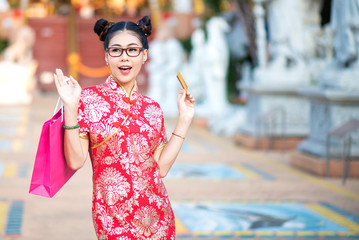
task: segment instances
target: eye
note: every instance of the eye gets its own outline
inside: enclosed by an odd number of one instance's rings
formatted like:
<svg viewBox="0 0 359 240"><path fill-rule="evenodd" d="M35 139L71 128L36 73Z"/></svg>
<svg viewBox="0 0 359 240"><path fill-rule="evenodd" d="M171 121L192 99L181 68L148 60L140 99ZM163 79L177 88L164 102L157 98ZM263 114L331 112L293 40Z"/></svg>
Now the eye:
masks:
<svg viewBox="0 0 359 240"><path fill-rule="evenodd" d="M137 48L129 48L128 51L131 52L137 52L140 50Z"/></svg>
<svg viewBox="0 0 359 240"><path fill-rule="evenodd" d="M120 53L121 51L121 49L119 48L112 48L109 50L113 53Z"/></svg>

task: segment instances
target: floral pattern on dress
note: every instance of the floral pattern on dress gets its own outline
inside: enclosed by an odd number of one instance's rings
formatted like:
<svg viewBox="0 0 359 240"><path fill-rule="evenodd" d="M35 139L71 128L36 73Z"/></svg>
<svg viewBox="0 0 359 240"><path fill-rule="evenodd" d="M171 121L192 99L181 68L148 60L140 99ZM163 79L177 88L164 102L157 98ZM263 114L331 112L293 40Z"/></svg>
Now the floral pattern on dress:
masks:
<svg viewBox="0 0 359 240"><path fill-rule="evenodd" d="M149 237L149 236L154 234L160 227L159 220L159 216L156 211L153 207L145 206L138 209L134 216L134 222L136 230L142 235L146 236L144 237Z"/></svg>
<svg viewBox="0 0 359 240"><path fill-rule="evenodd" d="M162 122L161 120L162 113L160 108L154 105L151 105L147 106L144 112L144 115L149 122L151 126L152 125L157 129L159 130Z"/></svg>
<svg viewBox="0 0 359 240"><path fill-rule="evenodd" d="M91 94L92 93L88 93L88 96L92 96L90 97L83 98L83 102L86 106L85 110L86 108L85 114L89 116L88 117L89 122L93 122L94 123L99 122L102 118L107 116L107 115L110 111L110 104L103 99L103 98L99 96L95 93ZM83 90L91 92L89 89Z"/></svg>
<svg viewBox="0 0 359 240"><path fill-rule="evenodd" d="M90 156L93 168L93 203L92 212L94 225L98 239L118 239L122 240L147 239L166 240L175 238L174 216L165 187L160 177L158 164L153 158L155 150L167 143L166 133L164 125L163 113L158 103L140 94L136 86L128 98L124 89L110 76L105 83L92 87L83 90L79 106L78 120L80 125L80 136L90 138Z"/></svg>
<svg viewBox="0 0 359 240"><path fill-rule="evenodd" d="M126 179L126 178L121 175L121 173L114 168L106 168L101 174L97 180L98 182L96 185L98 189L97 191L101 193L103 193L97 197L99 198L103 198L107 204L108 205L113 205L117 203L117 201L121 200L127 196L130 190L130 185Z"/></svg>
<svg viewBox="0 0 359 240"><path fill-rule="evenodd" d="M129 136L127 140L127 144L128 144L127 148L131 154L130 155L130 161L133 163L138 164L142 163L148 159L149 159L149 155L146 149L148 149L148 144L147 139L143 136L139 134L134 134L130 136Z"/></svg>

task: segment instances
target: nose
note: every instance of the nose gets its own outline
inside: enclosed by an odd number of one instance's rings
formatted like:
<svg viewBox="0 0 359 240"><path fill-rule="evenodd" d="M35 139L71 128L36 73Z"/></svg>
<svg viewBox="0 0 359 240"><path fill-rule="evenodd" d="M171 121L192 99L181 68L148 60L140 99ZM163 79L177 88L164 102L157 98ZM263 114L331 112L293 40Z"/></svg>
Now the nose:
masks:
<svg viewBox="0 0 359 240"><path fill-rule="evenodd" d="M123 52L121 56L120 55L121 61L125 61L128 60L129 56L128 57L127 51L123 50Z"/></svg>

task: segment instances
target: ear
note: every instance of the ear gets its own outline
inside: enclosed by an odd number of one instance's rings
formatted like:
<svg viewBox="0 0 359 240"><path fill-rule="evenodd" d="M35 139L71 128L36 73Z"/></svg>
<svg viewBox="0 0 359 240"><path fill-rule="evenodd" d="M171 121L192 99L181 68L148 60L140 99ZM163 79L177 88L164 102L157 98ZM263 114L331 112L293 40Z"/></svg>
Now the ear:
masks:
<svg viewBox="0 0 359 240"><path fill-rule="evenodd" d="M146 50L143 50L143 60L142 58L143 62L147 61L148 55L148 49L144 49Z"/></svg>
<svg viewBox="0 0 359 240"><path fill-rule="evenodd" d="M109 53L105 52L105 62L108 62L109 58L108 60L108 54Z"/></svg>

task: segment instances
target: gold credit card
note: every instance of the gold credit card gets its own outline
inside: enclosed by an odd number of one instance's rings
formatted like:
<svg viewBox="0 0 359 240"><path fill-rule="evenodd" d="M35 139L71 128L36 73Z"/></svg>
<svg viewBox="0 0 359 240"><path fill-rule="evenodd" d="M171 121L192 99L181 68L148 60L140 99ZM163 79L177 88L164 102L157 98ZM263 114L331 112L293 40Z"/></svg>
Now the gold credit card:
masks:
<svg viewBox="0 0 359 240"><path fill-rule="evenodd" d="M188 88L186 83L181 74L180 73L179 71L177 74L177 77L183 89L185 89L187 92L187 88Z"/></svg>

